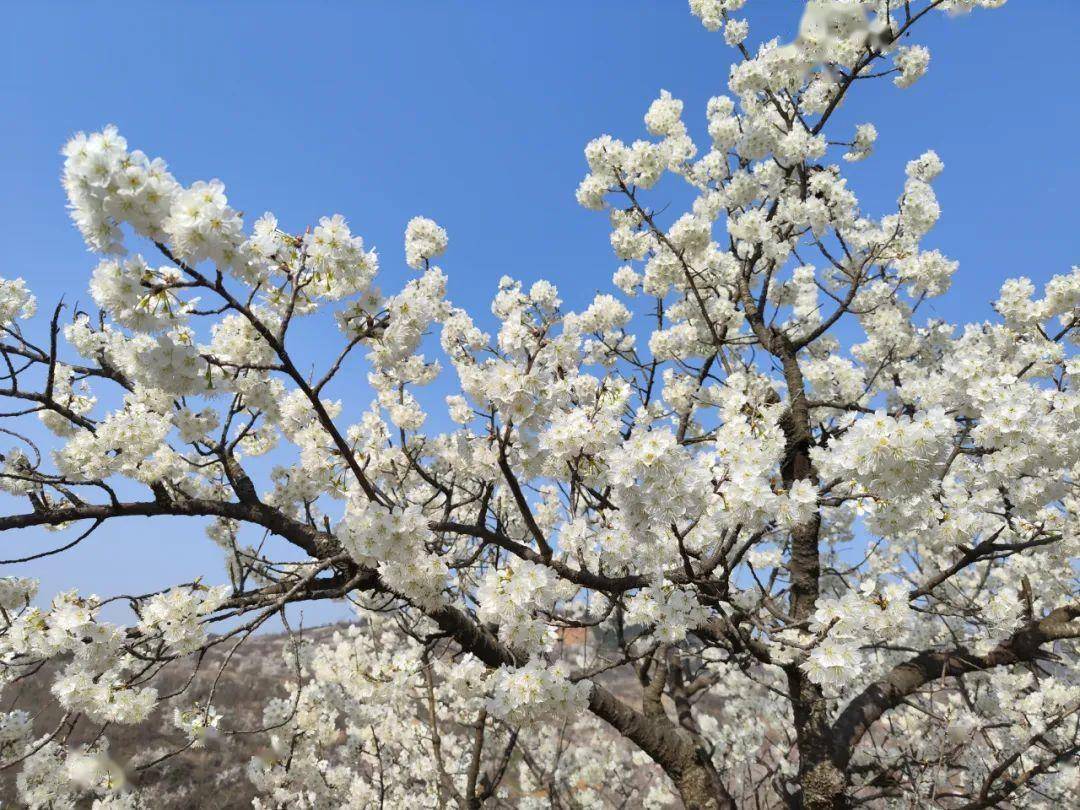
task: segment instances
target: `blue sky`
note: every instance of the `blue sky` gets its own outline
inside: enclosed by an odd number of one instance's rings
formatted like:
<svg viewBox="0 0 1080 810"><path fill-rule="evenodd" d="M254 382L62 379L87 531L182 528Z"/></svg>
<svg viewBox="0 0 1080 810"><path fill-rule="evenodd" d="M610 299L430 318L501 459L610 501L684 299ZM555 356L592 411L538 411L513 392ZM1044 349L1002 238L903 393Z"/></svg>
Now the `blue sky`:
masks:
<svg viewBox="0 0 1080 810"><path fill-rule="evenodd" d="M731 51L692 18L682 0L594 0L590 2L384 2L23 3L7 7L0 89L9 122L0 134L0 222L5 231L2 276L27 278L45 309L62 295L83 300L93 260L68 220L59 181L61 144L74 132L116 123L133 147L166 159L180 182L219 177L225 182L231 204L253 217L271 209L285 227L298 232L321 216L340 212L381 256L388 291L408 277L401 254L403 225L416 213L434 217L451 233L445 259L453 302L484 314L500 275L555 281L570 307L584 305L619 266L608 245L606 218L578 207L572 194L585 169L581 147L601 132L629 139L645 135L641 115L662 87L686 101L686 121L700 139L707 97L724 90ZM1080 118L1074 97L1075 57L1061 37L1080 23L1080 7L1070 0L1013 1L1003 9L956 19L934 14L915 34L934 53L928 77L908 91L882 87L855 96L837 122L873 121L881 132L875 157L848 172L867 209L879 214L895 204L906 161L934 147L947 169L936 185L945 215L926 243L961 261L953 290L927 313L959 321L983 319L1002 279L1025 274L1040 283L1077 261L1074 198L1080 173L1070 149ZM194 522L163 524L131 521L106 527L75 551L18 570L42 576L45 593L72 586L101 593L141 592L218 569L218 554ZM750 0L751 41L794 34L802 4L791 0ZM26 552L31 537L0 536L1 558ZM334 614L323 606L306 614L309 623ZM59 538L39 534L31 542L39 550Z"/></svg>

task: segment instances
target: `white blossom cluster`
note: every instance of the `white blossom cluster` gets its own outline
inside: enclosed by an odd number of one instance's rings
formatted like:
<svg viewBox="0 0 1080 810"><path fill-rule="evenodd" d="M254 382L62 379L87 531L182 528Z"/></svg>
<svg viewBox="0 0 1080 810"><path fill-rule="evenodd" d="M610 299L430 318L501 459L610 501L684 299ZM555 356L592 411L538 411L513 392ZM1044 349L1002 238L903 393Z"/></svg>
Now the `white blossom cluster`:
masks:
<svg viewBox="0 0 1080 810"><path fill-rule="evenodd" d="M671 643L684 641L689 631L707 621L708 613L702 608L693 592L683 587L666 585L656 588L652 587L643 589L628 600L626 615L629 622L656 627L657 637L664 642Z"/></svg>
<svg viewBox="0 0 1080 810"><path fill-rule="evenodd" d="M303 239L302 248L305 272L302 280L321 296L332 301L367 291L377 272L378 260L374 251L365 251L362 237L352 235L342 215L321 218L317 226Z"/></svg>
<svg viewBox="0 0 1080 810"><path fill-rule="evenodd" d="M18 318L26 319L32 317L36 311L36 299L29 290L23 278L14 279L0 279L0 324L6 327Z"/></svg>
<svg viewBox="0 0 1080 810"><path fill-rule="evenodd" d="M425 263L442 255L446 250L448 243L447 232L434 221L424 217L414 217L407 225L405 235L405 251L406 263L414 269L422 269Z"/></svg>
<svg viewBox="0 0 1080 810"><path fill-rule="evenodd" d="M357 562L375 565L390 586L421 603L434 606L441 601L444 582L448 572L444 561L427 553L424 542L430 535L426 517L418 507L410 506L401 511L393 512L376 504L354 498L343 520L336 530L336 534L344 547Z"/></svg>
<svg viewBox="0 0 1080 810"><path fill-rule="evenodd" d="M867 665L860 648L869 641L886 642L906 629L913 620L904 587L896 584L886 586L879 591L872 581L865 581L857 590L849 591L839 598L832 597L821 601L814 614L810 630L825 636L815 644L800 666L815 683L836 688L842 687L862 677Z"/></svg>
<svg viewBox="0 0 1080 810"><path fill-rule="evenodd" d="M231 589L225 585L212 588L195 587L189 588L175 588L153 596L140 606L139 630L150 635L159 635L166 644L178 653L192 652L200 647L206 637L205 629L199 622L200 618L214 612L230 595Z"/></svg>
<svg viewBox="0 0 1080 810"><path fill-rule="evenodd" d="M573 717L584 709L589 697L589 684L582 682L574 683L567 678L568 674L561 665L547 666L540 660L535 658L523 667L498 669L490 678L491 700L489 704L490 711L497 717L513 722L527 722L535 718L560 718Z"/></svg>
<svg viewBox="0 0 1080 810"><path fill-rule="evenodd" d="M539 611L551 611L558 600L571 598L576 590L571 584L561 580L546 566L526 560L519 562L512 568L490 571L477 589L477 598L479 602L478 619L498 625L500 637L515 648L531 652L543 651L549 644L549 627L542 617L535 614Z"/></svg>
<svg viewBox="0 0 1080 810"><path fill-rule="evenodd" d="M119 225L127 222L137 233L156 239L165 237L165 223L182 190L160 159L150 159L138 149L129 153L126 141L112 125L88 136L80 132L66 144L63 151L65 158L63 180L75 223L92 249L105 253L123 252L123 238Z"/></svg>

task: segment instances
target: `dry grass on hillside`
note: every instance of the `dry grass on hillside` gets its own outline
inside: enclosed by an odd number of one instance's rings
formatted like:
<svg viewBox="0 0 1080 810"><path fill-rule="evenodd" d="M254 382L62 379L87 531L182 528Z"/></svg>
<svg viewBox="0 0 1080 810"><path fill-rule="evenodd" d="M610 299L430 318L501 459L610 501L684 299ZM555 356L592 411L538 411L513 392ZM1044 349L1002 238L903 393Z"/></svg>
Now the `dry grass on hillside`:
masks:
<svg viewBox="0 0 1080 810"><path fill-rule="evenodd" d="M209 740L204 748L188 749L143 772L137 766L182 749L186 739L171 724L172 709L177 706L187 708L210 691L231 646L227 644L208 652L187 693L160 706L150 720L140 726L108 729L112 758L127 765L129 781L150 790L155 810L210 808L221 810L250 807L254 793L244 773L247 763L264 742L264 735L240 734ZM260 729L264 704L272 697L284 695L295 673L285 654L286 635L253 636L241 646L220 678L215 690L214 705L228 708L229 729ZM47 690L51 680L44 671L26 681L7 688L0 695L4 709L20 708L35 714L35 731L45 735L54 729L62 716ZM152 682L163 696L179 690L192 675L190 662L171 663ZM16 806L15 768L0 773L0 807ZM69 740L74 744L91 740L101 728L82 721L77 725ZM304 632L306 640L329 636L334 628L321 628Z"/></svg>

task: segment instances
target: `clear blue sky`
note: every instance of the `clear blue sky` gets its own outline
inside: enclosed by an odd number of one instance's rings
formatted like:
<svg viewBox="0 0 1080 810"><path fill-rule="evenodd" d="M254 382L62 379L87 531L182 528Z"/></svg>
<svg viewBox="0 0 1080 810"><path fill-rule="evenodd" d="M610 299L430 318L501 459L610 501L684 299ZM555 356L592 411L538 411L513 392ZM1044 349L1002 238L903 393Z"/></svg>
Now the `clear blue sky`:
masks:
<svg viewBox="0 0 1080 810"><path fill-rule="evenodd" d="M86 284L95 259L86 252L64 209L58 149L72 133L116 122L132 147L166 159L180 182L220 177L232 204L252 217L271 209L286 228L300 231L321 216L340 212L381 254L389 291L405 276L401 248L404 224L416 213L434 217L451 233L445 260L453 301L483 314L500 275L556 281L569 305L580 306L608 284L617 262L608 245L606 219L576 206L572 193L585 170L581 147L603 132L630 139L644 135L641 115L662 87L686 101L686 120L702 143L704 103L724 88L731 51L690 16L683 0L594 0L590 2L342 2L13 3L5 6L2 97L8 123L0 134L0 226L4 231L3 277L25 276L45 308L62 295L87 301ZM952 20L936 14L916 35L934 53L929 75L911 90L856 95L840 118L850 124L872 119L881 133L875 157L850 171L853 187L869 210L880 214L896 203L906 161L934 147L947 169L936 184L945 216L927 241L961 262L952 292L929 313L955 320L983 319L1002 279L1023 273L1040 283L1078 260L1075 199L1080 173L1070 145L1077 133L1075 42L1080 6L1072 0L1013 0L1004 9ZM74 585L97 593L140 592L217 569L218 554L194 522L164 525L133 521L104 528L76 551L17 570L42 576L45 593ZM793 34L803 4L792 0L750 0L751 41ZM27 551L29 536L0 535L0 559ZM32 542L40 550L59 538L41 534ZM309 623L330 613L308 610Z"/></svg>

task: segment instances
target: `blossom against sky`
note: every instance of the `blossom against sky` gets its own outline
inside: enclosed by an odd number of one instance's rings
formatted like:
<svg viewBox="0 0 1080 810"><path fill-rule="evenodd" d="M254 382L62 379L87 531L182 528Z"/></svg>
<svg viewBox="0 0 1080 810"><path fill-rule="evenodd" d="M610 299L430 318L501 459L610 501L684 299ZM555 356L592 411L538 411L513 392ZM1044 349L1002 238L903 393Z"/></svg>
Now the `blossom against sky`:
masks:
<svg viewBox="0 0 1080 810"><path fill-rule="evenodd" d="M416 214L432 217L451 234L445 266L451 300L483 318L501 275L554 281L568 308L583 308L620 264L609 248L607 223L577 206L573 191L586 170L581 148L601 131L629 139L645 135L641 116L663 87L684 101L692 135L703 137L705 100L724 88L732 52L688 15L685 3L605 0L588 3L308 3L300 27L292 3L21 4L5 29L3 94L10 124L0 136L6 277L24 276L46 309L61 297L90 306L87 288L95 261L70 222L59 178L61 145L76 131L115 123L139 148L168 157L171 171L184 183L217 175L227 185L230 203L253 220L268 206L294 232L338 211L380 254L384 288L393 289L409 274L402 250L402 229ZM945 214L933 233L932 244L961 263L951 291L926 312L957 321L985 318L1004 278L1025 274L1040 284L1075 261L1073 192L1080 180L1078 164L1057 154L1080 118L1065 83L1075 56L1055 44L1080 19L1080 8L1066 0L1042 0L957 19L934 14L918 35L934 54L930 77L909 90L855 96L841 117L850 124L872 119L881 133L872 160L846 170L866 207L884 212L894 206L906 162L932 147L948 167L934 185ZM135 521L106 526L84 547L34 565L46 592L73 585L105 594L165 584L215 565L218 553L194 521L154 527L169 540L167 560ZM799 17L791 2L749 3L750 43L779 31L793 33Z"/></svg>

